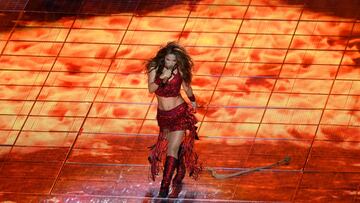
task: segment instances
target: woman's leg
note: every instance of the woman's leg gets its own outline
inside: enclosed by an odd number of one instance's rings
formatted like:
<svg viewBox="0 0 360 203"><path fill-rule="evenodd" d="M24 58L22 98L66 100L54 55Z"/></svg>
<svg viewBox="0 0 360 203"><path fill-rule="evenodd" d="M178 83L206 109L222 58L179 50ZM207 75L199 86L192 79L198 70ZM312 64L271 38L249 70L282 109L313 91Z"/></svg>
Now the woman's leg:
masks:
<svg viewBox="0 0 360 203"><path fill-rule="evenodd" d="M166 159L163 173L163 177L159 193L159 197L167 197L168 195L170 185L175 169L177 168L178 162L177 157L178 159L178 151L183 137L184 131L175 131L173 132L169 132L167 133L168 145L168 150Z"/></svg>
<svg viewBox="0 0 360 203"><path fill-rule="evenodd" d="M172 182L172 190L168 197L171 198L177 198L182 190L182 180L184 179L186 172L186 170L184 152L183 146L181 145L179 149L178 156L178 162L176 170L176 174L173 179Z"/></svg>
<svg viewBox="0 0 360 203"><path fill-rule="evenodd" d="M174 157L174 158L178 159L178 154L180 146L183 140L184 132L185 131L172 131L174 132L170 132L167 134L168 144L167 155L170 156Z"/></svg>

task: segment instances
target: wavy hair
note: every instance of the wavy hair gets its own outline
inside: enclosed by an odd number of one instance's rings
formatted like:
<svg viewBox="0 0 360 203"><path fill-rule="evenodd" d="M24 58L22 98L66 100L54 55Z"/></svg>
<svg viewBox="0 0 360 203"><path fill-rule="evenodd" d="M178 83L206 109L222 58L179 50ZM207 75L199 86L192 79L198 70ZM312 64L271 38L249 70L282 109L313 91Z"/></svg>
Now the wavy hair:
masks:
<svg viewBox="0 0 360 203"><path fill-rule="evenodd" d="M161 75L162 72L165 66L165 56L169 54L174 54L176 57L177 62L176 64L179 68L182 74L182 78L186 83L190 84L192 79L192 74L193 62L191 58L187 52L184 47L180 46L178 43L174 42L169 42L157 52L157 54L146 63L146 68L147 74L155 69L156 69L156 76Z"/></svg>

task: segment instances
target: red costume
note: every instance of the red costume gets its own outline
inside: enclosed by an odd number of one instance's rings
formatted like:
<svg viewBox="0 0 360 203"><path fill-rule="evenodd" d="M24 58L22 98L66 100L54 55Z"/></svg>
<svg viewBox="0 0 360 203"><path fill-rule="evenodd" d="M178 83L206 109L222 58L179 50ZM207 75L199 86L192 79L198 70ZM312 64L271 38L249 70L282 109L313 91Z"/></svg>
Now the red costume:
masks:
<svg viewBox="0 0 360 203"><path fill-rule="evenodd" d="M178 70L176 74L173 74L174 78L166 83L167 84L161 84L155 92L156 95L163 97L176 97L180 95L180 91L182 82L182 78L180 73ZM156 77L155 80L162 80L158 77Z"/></svg>
<svg viewBox="0 0 360 203"><path fill-rule="evenodd" d="M156 174L158 175L167 152L167 145L166 132L177 131L183 130L185 133L184 138L179 150L178 162L172 161L171 163L176 165L178 173L173 180L173 184L181 183L181 181L185 174L185 168L189 169L189 176L195 179L197 178L202 169L198 161L198 156L194 149L194 140L198 139L196 123L197 123L197 119L191 111L187 104L185 102L168 111L157 109L157 119L160 130L157 143L150 147L151 151L148 159L151 165L151 178L154 182ZM179 71L177 71L172 80L165 84L161 84L155 92L158 96L165 97L175 97L180 95L180 90L182 82L182 78ZM159 80L158 75L155 80Z"/></svg>

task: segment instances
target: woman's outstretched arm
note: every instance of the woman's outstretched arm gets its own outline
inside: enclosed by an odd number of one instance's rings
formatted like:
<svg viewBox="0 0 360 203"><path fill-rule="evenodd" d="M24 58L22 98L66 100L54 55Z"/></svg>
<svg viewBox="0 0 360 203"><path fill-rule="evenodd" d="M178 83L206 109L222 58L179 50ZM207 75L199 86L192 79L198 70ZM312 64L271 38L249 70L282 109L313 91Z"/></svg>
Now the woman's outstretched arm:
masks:
<svg viewBox="0 0 360 203"><path fill-rule="evenodd" d="M189 84L183 81L182 84L182 86L188 98L189 97L190 97L194 95L193 92L191 85L192 84Z"/></svg>
<svg viewBox="0 0 360 203"><path fill-rule="evenodd" d="M182 86L185 92L191 103L194 110L195 111L196 111L197 105L194 94L192 89L191 84L187 83L183 81L182 84Z"/></svg>

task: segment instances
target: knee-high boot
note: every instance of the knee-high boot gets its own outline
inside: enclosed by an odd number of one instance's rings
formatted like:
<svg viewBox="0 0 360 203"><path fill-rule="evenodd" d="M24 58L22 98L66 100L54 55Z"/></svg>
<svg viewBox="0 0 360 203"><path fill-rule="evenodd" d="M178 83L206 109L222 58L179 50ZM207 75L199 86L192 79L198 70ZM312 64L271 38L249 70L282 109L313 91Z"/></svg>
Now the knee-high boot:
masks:
<svg viewBox="0 0 360 203"><path fill-rule="evenodd" d="M178 164L177 162L178 162L176 158L171 156L167 156L166 159L163 174L163 180L162 180L160 189L158 197L167 197L169 192L169 188L174 171Z"/></svg>
<svg viewBox="0 0 360 203"><path fill-rule="evenodd" d="M182 154L181 153L182 148L179 149L178 157L178 161L177 172L173 180L172 181L172 190L169 196L171 198L177 198L180 193L182 189L182 180L184 179L186 172L186 168L185 164L184 155Z"/></svg>

